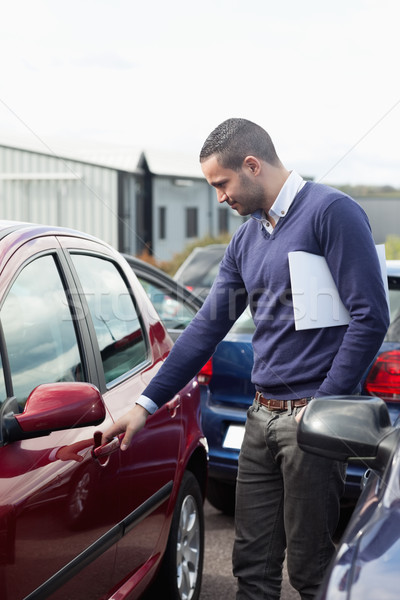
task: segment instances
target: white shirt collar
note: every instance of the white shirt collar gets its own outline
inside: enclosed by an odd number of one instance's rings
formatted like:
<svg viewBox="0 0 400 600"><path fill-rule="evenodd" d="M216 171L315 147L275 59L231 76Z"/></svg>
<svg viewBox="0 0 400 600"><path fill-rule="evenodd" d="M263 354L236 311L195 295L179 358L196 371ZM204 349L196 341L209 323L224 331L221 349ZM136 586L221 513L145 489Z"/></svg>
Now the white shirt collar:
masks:
<svg viewBox="0 0 400 600"><path fill-rule="evenodd" d="M295 197L305 183L303 179L296 171L292 171L280 191L268 214L273 218L276 223L279 218L285 217Z"/></svg>
<svg viewBox="0 0 400 600"><path fill-rule="evenodd" d="M307 182L295 171L292 170L288 178L285 182L280 191L269 212L269 215L266 215L261 211L257 211L253 213L252 217L262 222L263 225L270 234L272 234L274 229L267 217L270 216L274 221L276 225L280 218L283 218L287 213L293 201L297 194Z"/></svg>

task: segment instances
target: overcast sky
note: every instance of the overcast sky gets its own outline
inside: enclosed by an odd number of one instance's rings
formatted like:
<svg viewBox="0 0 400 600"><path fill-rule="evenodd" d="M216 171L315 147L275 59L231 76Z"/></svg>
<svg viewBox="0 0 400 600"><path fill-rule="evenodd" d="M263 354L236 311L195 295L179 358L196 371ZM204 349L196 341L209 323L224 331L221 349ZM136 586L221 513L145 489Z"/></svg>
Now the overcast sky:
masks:
<svg viewBox="0 0 400 600"><path fill-rule="evenodd" d="M198 151L209 132L224 119L237 116L254 120L270 132L284 166L328 183L389 184L400 188L400 116L399 37L400 3L396 0L248 0L2 0L0 26L0 137L34 138L50 147L55 139L128 145L183 152L197 161Z"/></svg>

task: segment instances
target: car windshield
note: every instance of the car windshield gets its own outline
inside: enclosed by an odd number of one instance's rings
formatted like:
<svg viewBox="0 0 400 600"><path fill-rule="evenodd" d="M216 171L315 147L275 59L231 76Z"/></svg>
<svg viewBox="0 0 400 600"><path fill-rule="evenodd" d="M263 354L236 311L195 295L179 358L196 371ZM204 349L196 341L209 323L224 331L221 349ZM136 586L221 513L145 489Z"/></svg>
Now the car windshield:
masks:
<svg viewBox="0 0 400 600"><path fill-rule="evenodd" d="M193 255L192 259L188 261L181 273L179 279L184 285L195 287L211 287L214 280L218 273L219 265L222 259L224 253L225 247L221 246L222 247L208 249L205 251L200 251Z"/></svg>

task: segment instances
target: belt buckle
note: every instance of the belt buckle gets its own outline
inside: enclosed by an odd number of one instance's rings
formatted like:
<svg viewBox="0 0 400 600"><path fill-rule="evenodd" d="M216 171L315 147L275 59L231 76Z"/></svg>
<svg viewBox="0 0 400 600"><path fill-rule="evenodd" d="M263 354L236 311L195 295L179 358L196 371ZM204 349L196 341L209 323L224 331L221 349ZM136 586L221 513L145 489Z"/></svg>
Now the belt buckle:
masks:
<svg viewBox="0 0 400 600"><path fill-rule="evenodd" d="M286 409L285 405L285 401L273 399L267 399L266 405L267 405L268 410L273 411L285 411ZM273 402L273 405L270 403Z"/></svg>

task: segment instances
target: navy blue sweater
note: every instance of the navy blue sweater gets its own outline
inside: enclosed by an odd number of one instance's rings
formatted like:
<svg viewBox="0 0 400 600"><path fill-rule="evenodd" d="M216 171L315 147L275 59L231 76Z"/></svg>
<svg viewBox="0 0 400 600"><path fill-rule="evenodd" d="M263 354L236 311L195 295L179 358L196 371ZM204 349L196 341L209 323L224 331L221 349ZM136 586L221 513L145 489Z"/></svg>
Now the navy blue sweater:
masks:
<svg viewBox="0 0 400 600"><path fill-rule="evenodd" d="M308 182L294 199L286 216L279 220L271 236L258 219L252 218L242 225L233 236L221 264L219 274L203 306L191 323L178 339L165 363L143 393L160 406L174 396L203 366L249 301L256 327L253 338L254 362L251 381L267 398L294 399L299 397L350 394L358 391L361 377L374 358L382 342L389 323L388 309L378 259L367 216L356 202L339 191L320 184ZM288 259L290 251L304 251L325 257L343 302L350 314L351 319L349 325L295 331Z"/></svg>

